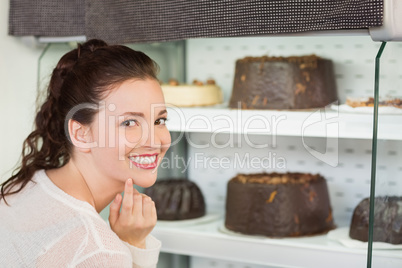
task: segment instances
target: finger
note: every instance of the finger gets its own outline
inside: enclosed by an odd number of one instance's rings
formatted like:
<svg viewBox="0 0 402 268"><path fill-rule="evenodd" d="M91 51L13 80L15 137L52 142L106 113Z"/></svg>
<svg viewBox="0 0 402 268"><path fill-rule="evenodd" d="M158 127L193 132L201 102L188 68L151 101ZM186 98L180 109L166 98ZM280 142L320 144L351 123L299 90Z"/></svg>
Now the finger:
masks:
<svg viewBox="0 0 402 268"><path fill-rule="evenodd" d="M143 196L143 215L145 219L152 222L152 200L151 198L147 196Z"/></svg>
<svg viewBox="0 0 402 268"><path fill-rule="evenodd" d="M138 194L145 195L141 193L135 188L133 188L133 192L134 194Z"/></svg>
<svg viewBox="0 0 402 268"><path fill-rule="evenodd" d="M157 214L156 209L155 202L153 201L151 201L152 205L151 210L151 218L154 226L155 226L158 220L158 212Z"/></svg>
<svg viewBox="0 0 402 268"><path fill-rule="evenodd" d="M152 218L155 224L156 224L157 220L157 214L156 207L154 201L152 201L152 205L151 212Z"/></svg>
<svg viewBox="0 0 402 268"><path fill-rule="evenodd" d="M142 218L143 216L142 212L143 206L142 198L143 199L141 194L135 189L134 188L135 193L133 195L133 214L134 218L138 220Z"/></svg>
<svg viewBox="0 0 402 268"><path fill-rule="evenodd" d="M115 225L114 224L117 220L119 215L119 211L121 204L122 200L122 196L119 194L117 194L115 198L111 204L110 203L109 221L111 225Z"/></svg>
<svg viewBox="0 0 402 268"><path fill-rule="evenodd" d="M131 215L133 207L133 191L134 191L132 179L129 179L126 181L124 195L122 202L122 213L123 213L128 216Z"/></svg>

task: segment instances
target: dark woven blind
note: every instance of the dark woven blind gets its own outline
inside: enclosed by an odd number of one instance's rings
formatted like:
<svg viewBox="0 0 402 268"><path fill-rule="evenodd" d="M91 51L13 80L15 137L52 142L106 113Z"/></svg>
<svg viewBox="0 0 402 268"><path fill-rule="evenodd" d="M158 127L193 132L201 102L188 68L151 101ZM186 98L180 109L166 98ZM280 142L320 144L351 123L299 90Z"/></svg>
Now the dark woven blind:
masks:
<svg viewBox="0 0 402 268"><path fill-rule="evenodd" d="M10 0L9 21L9 34L17 36L33 35L36 36L51 36L55 37L60 36L70 36L85 35L85 0L59 0L55 1L49 0Z"/></svg>
<svg viewBox="0 0 402 268"><path fill-rule="evenodd" d="M383 11L383 0L238 0L204 0L200 1L190 0L178 0L174 1L160 0L106 0L102 1L94 0L65 0L56 2L45 0L11 0L10 11L10 34L17 35L35 35L52 36L85 35L89 38L99 38L115 43L166 41L194 38L245 36L325 30L360 29L382 25ZM24 18L29 10L32 14ZM32 2L35 6L32 13Z"/></svg>

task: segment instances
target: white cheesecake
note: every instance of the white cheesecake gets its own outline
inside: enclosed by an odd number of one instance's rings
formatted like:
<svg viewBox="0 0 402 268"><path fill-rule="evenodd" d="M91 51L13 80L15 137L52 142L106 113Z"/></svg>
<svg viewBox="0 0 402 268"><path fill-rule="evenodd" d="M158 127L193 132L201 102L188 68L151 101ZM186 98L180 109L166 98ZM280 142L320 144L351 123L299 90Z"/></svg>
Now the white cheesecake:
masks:
<svg viewBox="0 0 402 268"><path fill-rule="evenodd" d="M201 106L207 106L219 104L223 102L223 95L222 91L220 87L214 84L205 84L201 85L189 84L182 84L176 85L166 84L162 84L161 86L165 99L166 104L176 106L182 107Z"/></svg>

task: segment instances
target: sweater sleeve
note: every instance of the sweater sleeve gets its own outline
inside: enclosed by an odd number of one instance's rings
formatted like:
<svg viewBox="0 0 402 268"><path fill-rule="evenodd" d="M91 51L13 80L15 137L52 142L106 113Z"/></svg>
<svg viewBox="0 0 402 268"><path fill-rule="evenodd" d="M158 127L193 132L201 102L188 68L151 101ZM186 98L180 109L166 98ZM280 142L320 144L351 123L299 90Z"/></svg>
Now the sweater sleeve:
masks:
<svg viewBox="0 0 402 268"><path fill-rule="evenodd" d="M160 241L150 234L146 239L146 248L144 249L138 248L133 246L128 243L123 241L124 245L126 245L128 248L132 256L133 264L133 268L153 268L157 266L161 245Z"/></svg>

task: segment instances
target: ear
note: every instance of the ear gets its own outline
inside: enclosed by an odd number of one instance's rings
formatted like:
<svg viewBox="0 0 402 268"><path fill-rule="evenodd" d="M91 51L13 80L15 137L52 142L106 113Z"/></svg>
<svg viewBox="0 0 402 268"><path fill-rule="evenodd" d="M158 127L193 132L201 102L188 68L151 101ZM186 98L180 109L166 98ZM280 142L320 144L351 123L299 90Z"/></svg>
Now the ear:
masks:
<svg viewBox="0 0 402 268"><path fill-rule="evenodd" d="M89 127L82 124L72 119L70 119L68 123L68 128L71 141L76 148L80 151L86 153L86 152L90 152L92 147L96 146L96 142L93 142Z"/></svg>

